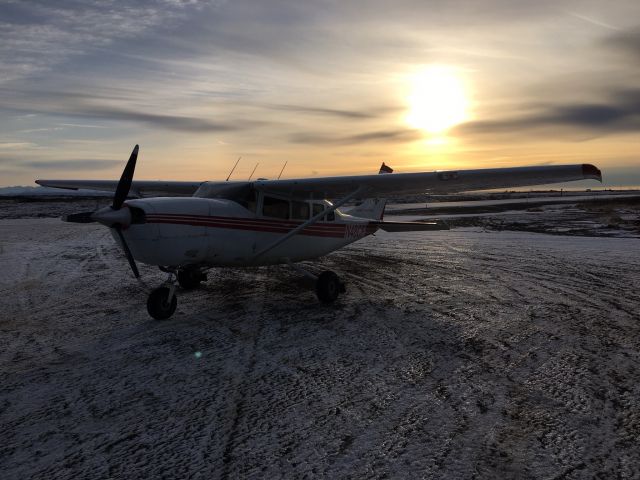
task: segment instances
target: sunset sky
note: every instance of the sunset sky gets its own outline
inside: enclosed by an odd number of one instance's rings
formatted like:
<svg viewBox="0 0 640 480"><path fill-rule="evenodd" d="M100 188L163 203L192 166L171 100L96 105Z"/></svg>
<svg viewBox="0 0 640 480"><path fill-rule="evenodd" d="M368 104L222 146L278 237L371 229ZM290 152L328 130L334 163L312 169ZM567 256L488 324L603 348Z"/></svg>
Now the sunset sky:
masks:
<svg viewBox="0 0 640 480"><path fill-rule="evenodd" d="M399 172L592 162L602 169L607 186L640 185L640 2L636 0L597 1L427 0L361 1L176 1L4 1L0 5L0 185L32 185L35 178L117 178L134 144L141 144L137 179L207 180L225 178L239 156L243 157L232 179L246 179L258 161L257 177L276 177L285 161L289 161L283 177L367 173L375 173L383 160Z"/></svg>

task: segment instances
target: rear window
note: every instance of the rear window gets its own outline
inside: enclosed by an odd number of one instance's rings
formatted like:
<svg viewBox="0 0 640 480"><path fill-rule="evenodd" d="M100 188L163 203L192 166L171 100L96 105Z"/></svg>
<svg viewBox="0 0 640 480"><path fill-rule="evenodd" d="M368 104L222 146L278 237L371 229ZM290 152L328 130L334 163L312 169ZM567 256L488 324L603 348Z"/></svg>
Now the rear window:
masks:
<svg viewBox="0 0 640 480"><path fill-rule="evenodd" d="M313 207L313 216L315 216L319 214L327 208L324 204L315 204L314 202ZM330 211L323 219L320 220L329 221L335 221L335 215L334 211Z"/></svg>

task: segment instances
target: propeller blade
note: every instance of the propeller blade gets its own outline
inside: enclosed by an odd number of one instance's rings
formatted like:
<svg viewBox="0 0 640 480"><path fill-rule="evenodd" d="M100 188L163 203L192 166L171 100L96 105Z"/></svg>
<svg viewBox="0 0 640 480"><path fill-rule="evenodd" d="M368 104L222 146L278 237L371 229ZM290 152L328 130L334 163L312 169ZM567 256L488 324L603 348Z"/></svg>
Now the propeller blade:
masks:
<svg viewBox="0 0 640 480"><path fill-rule="evenodd" d="M116 210L121 208L129 193L133 179L138 153L139 147L137 144L133 150L120 179L118 183L114 197L112 208Z"/></svg>
<svg viewBox="0 0 640 480"><path fill-rule="evenodd" d="M66 222L77 223L94 223L95 221L92 217L93 212L83 212L71 214L66 215L62 216L62 220Z"/></svg>
<svg viewBox="0 0 640 480"><path fill-rule="evenodd" d="M121 241L127 259L132 270L136 279L140 277L139 271L135 262L135 260L125 240L120 225L114 227Z"/></svg>

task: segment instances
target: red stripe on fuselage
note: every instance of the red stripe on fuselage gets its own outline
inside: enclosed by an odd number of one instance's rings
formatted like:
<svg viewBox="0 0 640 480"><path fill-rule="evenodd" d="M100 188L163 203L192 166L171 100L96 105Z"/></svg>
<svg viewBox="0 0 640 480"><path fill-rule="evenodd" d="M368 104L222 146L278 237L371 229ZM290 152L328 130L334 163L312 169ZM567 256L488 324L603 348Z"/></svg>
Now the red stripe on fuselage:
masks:
<svg viewBox="0 0 640 480"><path fill-rule="evenodd" d="M274 233L287 233L303 223L301 222L231 217L189 215L171 214L147 214L147 223L199 226L214 228L238 229L250 231ZM298 233L303 235L323 237L344 238L347 224L332 224L322 223L308 226ZM365 224L360 225L366 225L365 231L366 235L374 233L377 228L376 226Z"/></svg>
<svg viewBox="0 0 640 480"><path fill-rule="evenodd" d="M164 220L195 221L199 222L203 221L212 222L270 227L275 226L282 228L295 228L303 222L296 222L280 220L270 220L254 218L209 216L187 215L165 214L147 214L147 220L161 219ZM311 225L306 228L324 229L338 231L343 231L345 224L327 223L322 222Z"/></svg>
<svg viewBox="0 0 640 480"><path fill-rule="evenodd" d="M146 216L148 221L162 220L169 221L173 220L183 222L187 221L200 222L222 223L232 225L244 225L268 227L274 227L290 229L298 226L303 222L265 221L260 219L222 217L195 216L165 215L157 215L151 214ZM306 228L336 231L344 231L344 224L323 224L310 225Z"/></svg>

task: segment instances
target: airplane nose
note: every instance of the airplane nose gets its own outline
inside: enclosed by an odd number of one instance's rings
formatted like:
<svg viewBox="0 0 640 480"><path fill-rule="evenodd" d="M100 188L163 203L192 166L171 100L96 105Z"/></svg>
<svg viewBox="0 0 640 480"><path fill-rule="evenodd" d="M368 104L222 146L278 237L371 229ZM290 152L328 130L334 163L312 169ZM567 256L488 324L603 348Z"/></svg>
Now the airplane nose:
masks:
<svg viewBox="0 0 640 480"><path fill-rule="evenodd" d="M132 216L129 208L125 207L115 210L110 206L101 209L95 212L90 217L95 221L108 227L112 227L115 225L119 225L124 228L128 227L131 223Z"/></svg>

